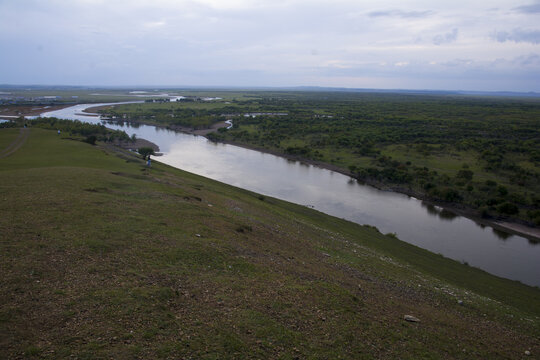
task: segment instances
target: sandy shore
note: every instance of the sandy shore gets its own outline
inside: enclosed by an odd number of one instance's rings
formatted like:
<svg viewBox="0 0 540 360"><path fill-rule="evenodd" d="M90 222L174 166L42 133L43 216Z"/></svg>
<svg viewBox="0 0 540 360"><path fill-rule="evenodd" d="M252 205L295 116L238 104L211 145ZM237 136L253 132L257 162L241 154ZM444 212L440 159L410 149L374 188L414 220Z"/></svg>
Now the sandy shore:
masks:
<svg viewBox="0 0 540 360"><path fill-rule="evenodd" d="M536 228L532 228L528 226L517 223L514 223L502 221L496 221L493 223L495 228L499 227L506 230L511 230L526 237L532 238L536 240L540 240L540 229Z"/></svg>
<svg viewBox="0 0 540 360"><path fill-rule="evenodd" d="M525 237L535 242L540 241L540 228L532 227L525 224L499 219L488 219L480 217L474 210L459 206L459 204L449 204L434 202L425 198L423 194L416 192L409 188L368 181L364 183L383 191L389 191L399 193L416 198L429 204L438 206L457 215L471 219L477 223ZM297 161L340 173L347 176L353 177L353 174L349 171L332 164L306 159L296 156L290 155L260 147L229 141L221 142L228 144L277 156L291 160ZM215 132L220 128L227 127L230 125L223 122L215 123L210 129L196 130L191 128L174 125L170 126L157 125L152 123L138 122L139 123L168 129L179 132L195 135L205 136L210 133ZM96 114L98 110L112 107L106 106L91 107L82 111L88 114ZM157 147L157 144L149 143Z"/></svg>

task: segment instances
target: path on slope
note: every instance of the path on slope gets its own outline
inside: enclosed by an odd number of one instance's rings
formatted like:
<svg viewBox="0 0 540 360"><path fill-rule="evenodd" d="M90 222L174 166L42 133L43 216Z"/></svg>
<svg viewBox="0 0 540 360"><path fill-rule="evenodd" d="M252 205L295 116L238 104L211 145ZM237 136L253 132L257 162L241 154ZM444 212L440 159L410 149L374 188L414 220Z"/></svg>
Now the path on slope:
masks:
<svg viewBox="0 0 540 360"><path fill-rule="evenodd" d="M30 131L30 129L26 128L21 128L18 137L12 142L4 149L0 152L0 159L8 156L12 154L18 150L19 148L23 146L27 139L29 135Z"/></svg>

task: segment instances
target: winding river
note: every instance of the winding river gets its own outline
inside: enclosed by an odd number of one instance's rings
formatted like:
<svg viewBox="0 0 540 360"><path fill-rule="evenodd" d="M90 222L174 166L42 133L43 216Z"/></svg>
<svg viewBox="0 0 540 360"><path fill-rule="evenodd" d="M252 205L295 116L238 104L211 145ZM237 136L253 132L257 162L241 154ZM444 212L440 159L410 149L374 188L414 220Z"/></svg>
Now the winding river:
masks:
<svg viewBox="0 0 540 360"><path fill-rule="evenodd" d="M382 233L396 233L400 239L431 251L482 269L495 275L522 282L529 285L540 286L540 244L536 244L523 237L506 233L487 226L482 226L467 218L455 215L436 206L427 205L421 201L402 194L378 190L372 187L360 184L345 175L272 155L231 145L214 143L201 136L189 135L147 125L135 126L124 124L106 123L107 127L122 130L158 144L163 155L157 160L175 167L242 188L303 205L307 205L325 213L361 224L375 225ZM103 124L99 117L81 115L82 111L91 106L99 106L108 104L82 104L41 115Z"/></svg>

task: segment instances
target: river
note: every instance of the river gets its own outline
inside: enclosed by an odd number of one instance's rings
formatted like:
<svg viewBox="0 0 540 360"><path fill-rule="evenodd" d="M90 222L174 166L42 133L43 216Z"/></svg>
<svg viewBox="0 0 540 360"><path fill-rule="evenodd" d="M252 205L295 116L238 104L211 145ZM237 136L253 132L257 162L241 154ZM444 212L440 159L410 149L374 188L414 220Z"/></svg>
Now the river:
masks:
<svg viewBox="0 0 540 360"><path fill-rule="evenodd" d="M200 136L189 135L147 125L134 126L127 124L117 124L108 122L106 126L113 129L119 129L156 143L164 155L156 159L171 166L242 188L295 203L309 206L328 214L358 223L376 226L383 233L395 233L402 240L434 252L484 270L495 275L522 282L529 285L540 286L540 244L536 244L523 237L496 230L488 226L483 226L467 218L455 215L436 206L430 206L419 200L402 194L380 190L361 184L342 174L272 155L227 144L216 144ZM51 116L94 123L104 123L97 117L80 115L85 108L108 104L83 104L42 114L42 116Z"/></svg>

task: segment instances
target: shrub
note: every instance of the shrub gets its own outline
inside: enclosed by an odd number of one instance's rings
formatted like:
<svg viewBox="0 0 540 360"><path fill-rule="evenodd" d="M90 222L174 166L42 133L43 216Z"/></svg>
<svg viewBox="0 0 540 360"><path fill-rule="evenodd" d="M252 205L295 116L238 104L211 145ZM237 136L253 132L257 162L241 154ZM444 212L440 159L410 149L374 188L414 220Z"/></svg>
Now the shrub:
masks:
<svg viewBox="0 0 540 360"><path fill-rule="evenodd" d="M519 213L519 209L515 204L507 202L505 202L497 207L498 212L505 214L512 215L517 214Z"/></svg>
<svg viewBox="0 0 540 360"><path fill-rule="evenodd" d="M498 186L497 190L500 195L503 196L507 195L508 193L508 191L506 187L502 186Z"/></svg>
<svg viewBox="0 0 540 360"><path fill-rule="evenodd" d="M137 150L137 152L140 154L145 158L150 155L154 155L155 154L154 150L150 147L142 147Z"/></svg>
<svg viewBox="0 0 540 360"><path fill-rule="evenodd" d="M496 198L491 198L486 201L486 203L487 205L492 206L496 205L500 203L500 199Z"/></svg>
<svg viewBox="0 0 540 360"><path fill-rule="evenodd" d="M441 196L444 201L449 202L457 201L457 200L461 199L459 192L454 189L450 188L446 188L441 191Z"/></svg>
<svg viewBox="0 0 540 360"><path fill-rule="evenodd" d="M489 208L487 207L481 207L479 210L480 214L482 218L489 218L491 216L489 212Z"/></svg>
<svg viewBox="0 0 540 360"><path fill-rule="evenodd" d="M462 170L459 170L456 176L458 178L468 180L472 180L474 174L473 171L465 169L460 169Z"/></svg>
<svg viewBox="0 0 540 360"><path fill-rule="evenodd" d="M95 145L97 138L95 135L90 135L86 137L83 141L89 144L94 145Z"/></svg>

